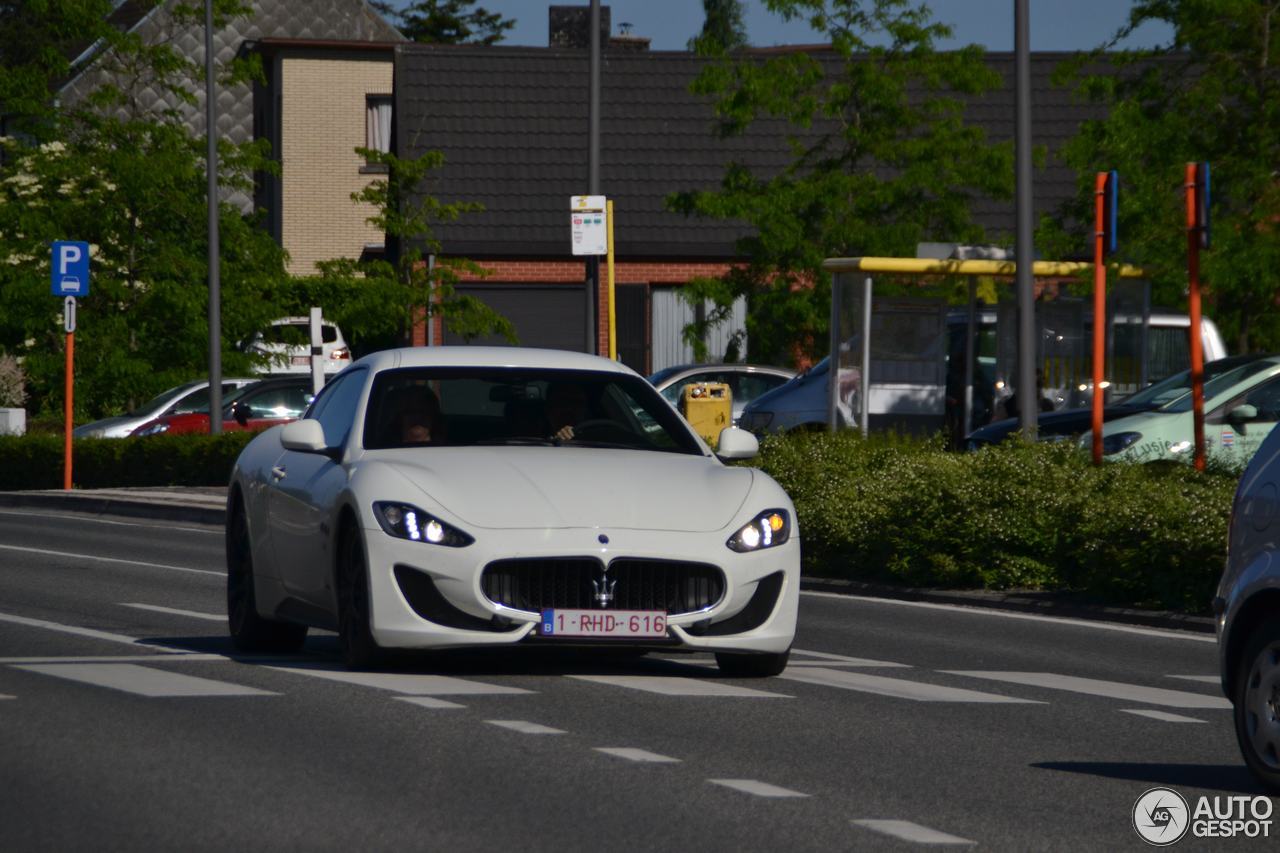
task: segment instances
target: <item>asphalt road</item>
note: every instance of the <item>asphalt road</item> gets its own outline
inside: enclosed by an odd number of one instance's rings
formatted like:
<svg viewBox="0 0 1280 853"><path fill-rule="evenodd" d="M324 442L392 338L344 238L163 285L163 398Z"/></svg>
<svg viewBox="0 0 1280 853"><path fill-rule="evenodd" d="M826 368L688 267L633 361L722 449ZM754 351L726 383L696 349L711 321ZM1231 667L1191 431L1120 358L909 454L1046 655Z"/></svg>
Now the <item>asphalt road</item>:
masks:
<svg viewBox="0 0 1280 853"><path fill-rule="evenodd" d="M556 653L448 654L399 661L384 674L351 674L336 665L333 635L313 633L303 655L275 659L234 657L225 636L221 531L213 528L0 509L0 850L404 849L419 850L776 850L911 849L921 841L969 843L993 849L1146 849L1131 825L1134 802L1148 788L1167 785L1188 798L1258 793L1240 760L1216 677L1215 646L1205 635L1030 617L991 611L805 593L793 663L780 678L754 681L720 678L709 657L659 655L631 660ZM1275 839L1186 839L1178 849L1274 849Z"/></svg>

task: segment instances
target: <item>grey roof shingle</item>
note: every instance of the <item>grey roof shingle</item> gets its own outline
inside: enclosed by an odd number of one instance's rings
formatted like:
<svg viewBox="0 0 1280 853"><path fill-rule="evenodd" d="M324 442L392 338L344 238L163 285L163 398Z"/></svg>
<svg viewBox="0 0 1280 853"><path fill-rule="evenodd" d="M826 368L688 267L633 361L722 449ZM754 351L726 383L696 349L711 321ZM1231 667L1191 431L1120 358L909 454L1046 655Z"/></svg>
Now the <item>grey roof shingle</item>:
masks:
<svg viewBox="0 0 1280 853"><path fill-rule="evenodd" d="M589 57L585 50L449 46L405 44L396 48L397 151L404 157L439 148L447 160L428 188L439 199L479 201L486 209L435 229L447 253L477 256L564 256L569 252L568 197L587 192ZM725 139L715 133L710 99L687 91L705 61L687 52L605 53L602 61L601 187L616 203L618 255L630 257L733 257L735 240L748 232L741 224L685 216L666 210L664 199L674 191L716 187L731 160L768 174L787 164L786 125L778 120L758 121L744 136ZM1100 115L1099 107L1077 101L1070 91L1051 85L1050 74L1068 54L1033 54L1033 141L1051 150L1046 168L1036 171L1036 215L1052 210L1075 192L1076 175L1053 156L1084 119ZM1003 76L1006 85L969 102L968 119L985 127L992 140L1011 140L1014 131L1013 54L988 53L988 64ZM1014 233L1013 200L979 199L973 204L974 215L993 240Z"/></svg>

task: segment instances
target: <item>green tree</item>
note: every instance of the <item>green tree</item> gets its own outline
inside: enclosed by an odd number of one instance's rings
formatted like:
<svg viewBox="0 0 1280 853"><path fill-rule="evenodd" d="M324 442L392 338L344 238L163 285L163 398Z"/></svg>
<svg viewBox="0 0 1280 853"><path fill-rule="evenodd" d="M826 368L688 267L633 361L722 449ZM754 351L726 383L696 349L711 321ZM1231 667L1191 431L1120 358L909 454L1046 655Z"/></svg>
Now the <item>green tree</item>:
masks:
<svg viewBox="0 0 1280 853"><path fill-rule="evenodd" d="M1280 349L1280 172L1280 3L1271 0L1138 0L1131 9L1129 21L1108 45L1060 70L1060 81L1074 81L1085 96L1108 106L1107 118L1086 123L1064 151L1065 159L1080 172L1080 190L1076 201L1040 229L1043 244L1061 252L1087 253L1092 224L1093 173L1110 169L1120 171L1120 240L1123 256L1149 270L1156 304L1185 305L1187 246L1185 223L1184 167L1187 162L1210 161L1212 170L1212 249L1201 255L1206 310L1241 351ZM1175 35L1169 44L1154 50L1102 54L1138 27L1155 20L1171 26Z"/></svg>
<svg viewBox="0 0 1280 853"><path fill-rule="evenodd" d="M421 0L401 8L386 2L373 3L374 8L394 21L405 37L415 42L452 44L471 43L491 45L503 40L507 31L514 27L516 20L504 18L500 13L490 12L483 7L471 8L477 0Z"/></svg>
<svg viewBox="0 0 1280 853"><path fill-rule="evenodd" d="M689 40L688 47L699 55L714 56L746 46L747 37L741 0L703 0L704 14L704 24L699 34Z"/></svg>
<svg viewBox="0 0 1280 853"><path fill-rule="evenodd" d="M822 259L836 255L912 255L919 240L978 241L984 236L969 214L975 198L1010 196L1013 178L1011 146L990 144L982 130L963 121L963 98L1000 84L977 46L940 53L934 43L950 35L949 27L932 20L928 8L905 0L765 0L770 10L788 20L802 18L831 41L830 52L729 56L709 63L693 84L693 92L713 96L721 135L776 140L782 123L791 157L784 169L765 173L741 162L730 162L717 189L679 192L668 198L669 208L686 214L746 222L751 232L737 246L747 264L721 279L694 281L685 293L694 303L711 298L717 309L707 313L707 325L723 321L736 297L748 297L748 350L751 359L772 360L824 352L830 282L821 269ZM702 330L691 327L685 334L699 340Z"/></svg>
<svg viewBox="0 0 1280 853"><path fill-rule="evenodd" d="M430 174L444 163L443 153L430 150L414 160L370 149L357 148L359 155L386 168L388 178L375 181L352 195L353 202L371 205L375 211L368 221L384 233L397 250L394 260L335 259L318 263L321 275L295 280L291 297L296 310L315 303L336 307L329 314L357 348L370 349L407 344L413 325L430 316L442 316L451 333L469 340L494 333L516 343L515 326L478 299L455 292L462 273L484 276L487 272L475 262L462 258L440 256L441 246L432 229L436 223L452 221L481 207L471 202L442 203L427 191ZM428 264L428 255L436 256L434 267Z"/></svg>
<svg viewBox="0 0 1280 853"><path fill-rule="evenodd" d="M77 333L77 416L95 416L131 407L156 392L207 371L207 266L205 141L189 131L180 109L159 107L139 95L143 91L162 92L177 104L191 108L203 68L180 54L166 38L147 45L135 34L89 28L106 42L97 60L109 79L83 101L59 107L46 100L42 113L33 97L27 113L46 138L8 137L0 170L0 348L24 358L34 411L50 413L62 407L63 338L59 301L49 294L50 241L77 238L91 243L91 294L82 300ZM228 373L245 373L253 365L234 345L274 316L284 275L283 252L257 223L226 203L220 207L224 366ZM220 144L220 176L224 190L251 191L253 170L267 167L261 144ZM200 3L169 5L175 28L194 25L204 17ZM233 0L217 0L218 19L245 13L248 8ZM69 4L47 4L44 14L60 15Z"/></svg>

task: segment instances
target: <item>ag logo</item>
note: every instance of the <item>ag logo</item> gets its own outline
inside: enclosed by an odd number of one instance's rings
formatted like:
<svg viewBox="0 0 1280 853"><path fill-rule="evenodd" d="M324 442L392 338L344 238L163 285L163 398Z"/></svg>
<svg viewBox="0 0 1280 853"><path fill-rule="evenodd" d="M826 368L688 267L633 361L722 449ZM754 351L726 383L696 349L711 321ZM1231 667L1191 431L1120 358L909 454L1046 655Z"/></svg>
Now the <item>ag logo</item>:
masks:
<svg viewBox="0 0 1280 853"><path fill-rule="evenodd" d="M1186 800L1179 793L1167 788L1157 787L1145 791L1134 804L1132 818L1134 829L1145 842L1157 846L1168 846L1180 840L1188 831L1190 814Z"/></svg>

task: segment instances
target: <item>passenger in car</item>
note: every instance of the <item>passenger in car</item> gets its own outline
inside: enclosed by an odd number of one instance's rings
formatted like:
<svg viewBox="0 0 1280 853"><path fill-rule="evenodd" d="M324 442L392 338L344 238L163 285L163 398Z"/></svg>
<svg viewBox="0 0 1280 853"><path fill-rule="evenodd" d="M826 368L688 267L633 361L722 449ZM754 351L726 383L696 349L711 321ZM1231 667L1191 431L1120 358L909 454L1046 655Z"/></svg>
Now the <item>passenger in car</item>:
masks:
<svg viewBox="0 0 1280 853"><path fill-rule="evenodd" d="M445 439L445 424L438 398L430 389L424 386L409 386L398 391L390 409L395 415L395 422L398 426L400 444L432 443L442 443Z"/></svg>
<svg viewBox="0 0 1280 853"><path fill-rule="evenodd" d="M546 414L550 429L551 437L561 441L571 441L574 437L574 428L585 420L588 414L588 400L584 388L577 383L557 382L549 385L547 389Z"/></svg>

